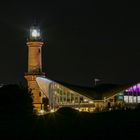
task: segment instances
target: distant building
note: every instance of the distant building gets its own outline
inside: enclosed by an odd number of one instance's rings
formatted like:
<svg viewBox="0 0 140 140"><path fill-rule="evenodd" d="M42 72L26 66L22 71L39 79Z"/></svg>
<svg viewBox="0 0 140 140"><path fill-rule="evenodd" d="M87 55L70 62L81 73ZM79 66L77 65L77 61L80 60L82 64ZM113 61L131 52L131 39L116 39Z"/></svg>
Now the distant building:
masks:
<svg viewBox="0 0 140 140"><path fill-rule="evenodd" d="M128 106L135 105L139 103L140 103L140 85L139 83L135 83L123 85L104 84L96 85L96 86L92 88L86 87L80 87L64 83L46 78L44 73L42 71L42 49L41 51L43 44L44 44L42 40L41 35L39 28L35 27L30 28L30 33L27 44L28 48L28 72L24 75L27 80L29 88L32 90L34 108L38 111L46 110L47 111L54 111L61 107L72 107L79 110L80 111L89 111L91 112L97 110L101 111L106 109L119 108L120 108L127 105Z"/></svg>

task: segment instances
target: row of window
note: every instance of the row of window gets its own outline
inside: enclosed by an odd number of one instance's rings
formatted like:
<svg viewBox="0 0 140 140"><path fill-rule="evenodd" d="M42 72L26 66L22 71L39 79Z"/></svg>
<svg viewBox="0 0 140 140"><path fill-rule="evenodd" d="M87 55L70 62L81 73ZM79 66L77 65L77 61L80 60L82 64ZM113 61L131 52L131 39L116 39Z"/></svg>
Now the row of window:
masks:
<svg viewBox="0 0 140 140"><path fill-rule="evenodd" d="M124 96L124 102L129 103L140 103L140 96Z"/></svg>
<svg viewBox="0 0 140 140"><path fill-rule="evenodd" d="M52 90L54 96L53 99L54 97L54 102L60 104L58 103L62 104L66 104L64 103L68 104L71 103L69 104L73 103L71 104L80 103L92 103L90 102L94 103L92 101L85 97L81 95L80 95L77 93L64 87L63 86L58 84L54 84L53 86L52 84L52 88L53 92Z"/></svg>

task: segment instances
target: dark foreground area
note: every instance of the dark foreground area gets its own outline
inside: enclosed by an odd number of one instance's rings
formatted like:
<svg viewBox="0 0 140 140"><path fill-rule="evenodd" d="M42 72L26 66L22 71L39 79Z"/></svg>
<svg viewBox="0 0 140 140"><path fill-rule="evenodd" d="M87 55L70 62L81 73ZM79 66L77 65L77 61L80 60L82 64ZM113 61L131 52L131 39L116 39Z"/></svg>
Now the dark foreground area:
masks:
<svg viewBox="0 0 140 140"><path fill-rule="evenodd" d="M129 138L134 139L140 139L140 109L138 108L134 110L122 110L106 112L98 113L89 113L79 112L70 108L60 108L57 112L53 113L49 113L43 116L37 116L33 110L31 94L29 93L27 89L17 85L10 85L0 88L1 101L0 102L0 139L4 139L8 138L12 139L41 139L45 140L62 139L86 139L84 140L91 139L110 139L112 140L117 138L120 139L125 139Z"/></svg>

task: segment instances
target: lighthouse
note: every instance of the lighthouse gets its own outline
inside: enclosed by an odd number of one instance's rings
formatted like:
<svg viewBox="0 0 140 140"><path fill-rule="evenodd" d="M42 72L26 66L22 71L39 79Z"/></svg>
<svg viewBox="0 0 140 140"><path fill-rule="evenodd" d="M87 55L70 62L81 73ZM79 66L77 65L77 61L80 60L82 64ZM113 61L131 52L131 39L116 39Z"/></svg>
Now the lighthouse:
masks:
<svg viewBox="0 0 140 140"><path fill-rule="evenodd" d="M25 75L25 79L27 80L28 86L31 91L33 99L33 104L34 108L36 111L40 111L42 108L42 97L40 89L36 81L36 78L39 77L45 77L45 73L42 72L42 48L44 44L44 42L42 40L40 29L36 26L34 26L30 28L29 36L27 41L28 53L28 71Z"/></svg>

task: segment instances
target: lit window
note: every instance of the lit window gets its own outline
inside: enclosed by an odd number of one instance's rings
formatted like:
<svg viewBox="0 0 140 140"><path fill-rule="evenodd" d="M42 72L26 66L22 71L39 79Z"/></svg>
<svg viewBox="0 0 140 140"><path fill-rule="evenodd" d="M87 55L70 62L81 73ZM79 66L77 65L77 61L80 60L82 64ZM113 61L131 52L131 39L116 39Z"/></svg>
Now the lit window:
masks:
<svg viewBox="0 0 140 140"><path fill-rule="evenodd" d="M133 96L129 96L129 103L133 103Z"/></svg>
<svg viewBox="0 0 140 140"><path fill-rule="evenodd" d="M128 103L128 96L124 96L124 102Z"/></svg>
<svg viewBox="0 0 140 140"><path fill-rule="evenodd" d="M140 103L140 96L137 96L138 103Z"/></svg>

